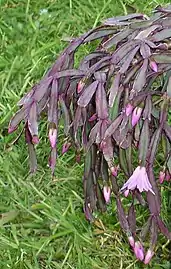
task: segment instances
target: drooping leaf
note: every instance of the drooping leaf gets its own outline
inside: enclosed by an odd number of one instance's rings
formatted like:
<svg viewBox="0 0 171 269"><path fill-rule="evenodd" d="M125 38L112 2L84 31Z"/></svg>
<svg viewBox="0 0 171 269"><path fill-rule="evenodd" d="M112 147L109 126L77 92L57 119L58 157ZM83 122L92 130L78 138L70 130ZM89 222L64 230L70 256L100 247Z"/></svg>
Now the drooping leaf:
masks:
<svg viewBox="0 0 171 269"><path fill-rule="evenodd" d="M109 107L113 107L114 102L118 92L119 88L120 81L121 75L119 72L115 77L113 81L110 89L109 90Z"/></svg>
<svg viewBox="0 0 171 269"><path fill-rule="evenodd" d="M50 98L48 110L48 121L57 124L57 115L58 99L58 82L55 78L52 82L52 86L50 96Z"/></svg>
<svg viewBox="0 0 171 269"><path fill-rule="evenodd" d="M139 45L135 47L132 51L133 52L130 52L128 56L127 55L126 59L123 64L120 70L120 73L123 74L126 72L130 65L134 57L139 49Z"/></svg>
<svg viewBox="0 0 171 269"><path fill-rule="evenodd" d="M145 167L147 155L149 147L150 134L149 125L148 119L146 119L143 124L143 125L140 136L139 147L139 160L143 167L144 165Z"/></svg>
<svg viewBox="0 0 171 269"><path fill-rule="evenodd" d="M162 41L167 38L170 38L171 36L171 28L166 28L168 29L164 29L154 34L151 39L153 42L157 42Z"/></svg>
<svg viewBox="0 0 171 269"><path fill-rule="evenodd" d="M128 30L125 30L115 34L115 35L110 38L105 42L103 44L103 48L108 49L115 45L116 45L121 41L126 38L132 33L132 30L130 29L126 29Z"/></svg>
<svg viewBox="0 0 171 269"><path fill-rule="evenodd" d="M137 92L141 91L144 86L146 82L146 75L148 64L148 60L146 59L145 58L142 66L134 81L133 87L133 91L136 92Z"/></svg>
<svg viewBox="0 0 171 269"><path fill-rule="evenodd" d="M81 107L86 107L90 101L94 94L97 88L99 82L97 81L95 81L91 84L86 88L85 88L83 92L80 96L78 100L78 105Z"/></svg>
<svg viewBox="0 0 171 269"><path fill-rule="evenodd" d="M33 102L30 109L28 117L28 127L31 134L33 137L34 135L37 136L38 134L38 124L37 120L38 121L37 117L38 113L37 108L37 103L35 102Z"/></svg>
<svg viewBox="0 0 171 269"><path fill-rule="evenodd" d="M97 87L96 94L96 109L98 117L99 118L103 120L103 119L107 119L109 114L108 113L108 107L106 93L104 87L104 83L99 83Z"/></svg>

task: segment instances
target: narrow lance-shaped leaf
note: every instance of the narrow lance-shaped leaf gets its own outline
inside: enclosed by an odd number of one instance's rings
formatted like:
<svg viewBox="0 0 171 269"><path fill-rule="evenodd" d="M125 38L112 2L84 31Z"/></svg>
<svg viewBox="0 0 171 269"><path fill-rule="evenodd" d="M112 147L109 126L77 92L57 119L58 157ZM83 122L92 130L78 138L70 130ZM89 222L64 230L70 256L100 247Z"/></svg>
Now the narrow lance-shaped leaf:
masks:
<svg viewBox="0 0 171 269"><path fill-rule="evenodd" d="M158 229L155 218L153 216L151 225L150 230L150 249L154 249L155 245L156 246L158 235Z"/></svg>
<svg viewBox="0 0 171 269"><path fill-rule="evenodd" d="M112 83L111 88L109 90L109 107L113 107L114 102L118 92L119 88L120 81L121 75L122 74L118 73L117 74L114 79Z"/></svg>
<svg viewBox="0 0 171 269"><path fill-rule="evenodd" d="M32 136L37 136L38 134L38 129L37 114L38 114L37 109L37 103L35 102L33 102L30 109L28 119L28 127L30 132Z"/></svg>
<svg viewBox="0 0 171 269"><path fill-rule="evenodd" d="M123 64L119 72L122 74L124 74L126 72L130 65L134 57L139 49L139 46L137 46L127 55L126 59Z"/></svg>
<svg viewBox="0 0 171 269"><path fill-rule="evenodd" d="M139 147L139 160L143 167L144 165L145 167L147 155L149 147L149 140L150 136L149 125L148 119L146 119L143 124L143 125L140 136Z"/></svg>
<svg viewBox="0 0 171 269"><path fill-rule="evenodd" d="M97 135L100 139L100 129L102 122L100 119L91 130L89 135L89 139L88 143L87 148L91 147L91 145L96 141Z"/></svg>
<svg viewBox="0 0 171 269"><path fill-rule="evenodd" d="M145 40L148 36L158 28L162 28L161 27L160 25L153 25L147 28L148 29L143 30L137 35L135 39Z"/></svg>
<svg viewBox="0 0 171 269"><path fill-rule="evenodd" d="M99 83L96 91L96 108L97 114L100 119L107 119L109 114L108 113L108 108L106 94L104 87L104 83Z"/></svg>
<svg viewBox="0 0 171 269"><path fill-rule="evenodd" d="M137 13L133 14L129 14L125 16L118 16L111 18L109 18L102 22L106 25L120 25L119 23L123 22L128 23L129 22L125 22L128 20L137 18L142 19L144 15L142 14ZM125 25L124 23L122 24Z"/></svg>
<svg viewBox="0 0 171 269"><path fill-rule="evenodd" d="M24 107L22 108L16 112L14 116L11 118L8 129L8 132L11 133L16 130L20 122L27 117L29 109L28 111L28 108L24 108Z"/></svg>
<svg viewBox="0 0 171 269"><path fill-rule="evenodd" d="M134 92L138 92L141 91L144 86L146 82L146 73L148 65L148 60L146 59L145 58L142 66L136 78L135 79L133 86L133 90Z"/></svg>
<svg viewBox="0 0 171 269"><path fill-rule="evenodd" d="M34 91L33 96L32 96L35 101L39 102L43 97L50 86L51 83L53 78L51 77L47 78L46 78L41 81L38 85L35 85L35 87Z"/></svg>
<svg viewBox="0 0 171 269"><path fill-rule="evenodd" d="M57 124L57 117L58 101L58 82L55 78L52 82L52 86L50 96L50 98L48 110L48 121Z"/></svg>
<svg viewBox="0 0 171 269"><path fill-rule="evenodd" d="M154 43L155 42L163 41L163 40L171 37L171 28L166 28L168 29L164 29L154 34L151 39Z"/></svg>
<svg viewBox="0 0 171 269"><path fill-rule="evenodd" d="M171 75L168 80L167 90L167 94L171 99Z"/></svg>
<svg viewBox="0 0 171 269"><path fill-rule="evenodd" d="M122 228L125 232L129 232L130 231L128 222L126 217L125 214L121 201L119 197L116 198L117 210L118 216L120 224Z"/></svg>
<svg viewBox="0 0 171 269"><path fill-rule="evenodd" d="M32 138L29 130L27 125L26 124L25 133L25 138L26 142L28 145L29 162L30 164L30 173L35 173L37 169L37 162L35 150L34 145L32 143Z"/></svg>
<svg viewBox="0 0 171 269"><path fill-rule="evenodd" d="M111 137L110 137L106 139L101 142L101 148L103 152L103 155L108 164L109 167L112 167L113 165L113 146L112 142Z"/></svg>
<svg viewBox="0 0 171 269"><path fill-rule="evenodd" d="M162 220L161 220L159 216L156 216L158 226L161 232L170 240L171 240L171 232L169 232L168 228L166 226Z"/></svg>
<svg viewBox="0 0 171 269"><path fill-rule="evenodd" d="M134 234L136 233L136 221L135 208L133 202L132 203L129 209L128 214L128 221L131 232Z"/></svg>
<svg viewBox="0 0 171 269"><path fill-rule="evenodd" d="M145 107L143 111L143 118L144 120L147 119L150 121L151 121L152 105L152 102L151 97L149 94L146 99Z"/></svg>
<svg viewBox="0 0 171 269"><path fill-rule="evenodd" d="M113 135L113 134L117 129L121 122L123 118L123 114L122 114L118 116L110 125L107 129L105 133L104 138L105 139Z"/></svg>
<svg viewBox="0 0 171 269"><path fill-rule="evenodd" d="M85 43L101 38L109 35L112 34L116 33L116 29L112 29L108 28L110 29L100 29L90 35L85 39L83 43Z"/></svg>
<svg viewBox="0 0 171 269"><path fill-rule="evenodd" d="M150 212L153 215L159 215L160 213L161 201L158 188L157 187L156 181L154 176L153 167L150 165L148 168L148 174L149 180L152 186L153 192L154 190L155 195L154 195L150 192L148 190L147 195L147 200Z"/></svg>
<svg viewBox="0 0 171 269"><path fill-rule="evenodd" d="M152 216L150 216L145 224L142 228L140 233L140 237L143 242L146 238L147 236L147 235L150 230L152 220Z"/></svg>
<svg viewBox="0 0 171 269"><path fill-rule="evenodd" d="M126 176L129 176L129 173L127 164L126 159L125 150L121 148L119 148L119 161L121 169L122 169Z"/></svg>
<svg viewBox="0 0 171 269"><path fill-rule="evenodd" d="M121 86L119 89L113 105L110 109L109 111L110 115L110 119L113 120L116 118L119 112L119 106L121 98L124 88L124 87Z"/></svg>
<svg viewBox="0 0 171 269"><path fill-rule="evenodd" d="M130 34L132 33L132 30L130 29L125 30L124 28L124 30L116 34L110 38L105 42L103 44L103 48L108 49L113 46L117 44L124 39Z"/></svg>
<svg viewBox="0 0 171 269"><path fill-rule="evenodd" d="M143 41L140 47L140 52L142 56L144 59L148 59L151 55L151 51L150 47L145 43Z"/></svg>
<svg viewBox="0 0 171 269"><path fill-rule="evenodd" d="M170 64L171 62L171 54L167 53L161 53L163 54L159 53L156 53L152 55L152 59L157 63L163 64L161 63L168 64L166 63Z"/></svg>
<svg viewBox="0 0 171 269"><path fill-rule="evenodd" d="M68 109L62 96L61 97L60 95L59 100L62 110L64 118L64 131L66 136L68 135L70 128L70 117ZM79 110L80 114L79 114L81 118L81 109ZM76 120L77 120L77 116L76 118L77 115L75 115ZM76 123L79 123L79 119L78 122Z"/></svg>
<svg viewBox="0 0 171 269"><path fill-rule="evenodd" d="M131 40L129 41L125 44L124 44L121 46L113 53L111 62L114 64L118 64L126 55L138 45L139 45L140 42L137 40Z"/></svg>
<svg viewBox="0 0 171 269"><path fill-rule="evenodd" d="M94 81L93 83L88 86L88 87L84 89L83 93L81 95L78 100L78 105L82 107L86 107L90 101L96 90L99 82L98 81Z"/></svg>

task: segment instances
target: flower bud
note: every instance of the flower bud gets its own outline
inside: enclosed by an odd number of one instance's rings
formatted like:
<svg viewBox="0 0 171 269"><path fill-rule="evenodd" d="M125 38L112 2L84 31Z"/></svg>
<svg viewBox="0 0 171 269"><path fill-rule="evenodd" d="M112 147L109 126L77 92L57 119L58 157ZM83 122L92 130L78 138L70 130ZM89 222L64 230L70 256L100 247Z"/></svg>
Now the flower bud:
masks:
<svg viewBox="0 0 171 269"><path fill-rule="evenodd" d="M114 177L117 177L118 173L118 167L116 165L115 167L113 166L111 167L110 168L111 172Z"/></svg>
<svg viewBox="0 0 171 269"><path fill-rule="evenodd" d="M150 61L150 68L155 72L159 71L158 70L158 69L157 65L155 61Z"/></svg>
<svg viewBox="0 0 171 269"><path fill-rule="evenodd" d="M104 186L103 188L103 192L104 198L107 204L108 203L110 202L111 188L108 186Z"/></svg>
<svg viewBox="0 0 171 269"><path fill-rule="evenodd" d="M134 127L138 122L141 116L142 110L142 108L141 107L137 107L133 110L132 117L132 127Z"/></svg>
<svg viewBox="0 0 171 269"><path fill-rule="evenodd" d="M77 93L79 94L82 90L85 84L84 82L80 81L79 82L77 86Z"/></svg>
<svg viewBox="0 0 171 269"><path fill-rule="evenodd" d="M125 109L125 112L128 117L132 112L133 110L133 106L129 103L128 103Z"/></svg>
<svg viewBox="0 0 171 269"><path fill-rule="evenodd" d="M159 180L160 184L162 184L165 178L165 172L161 171L159 173Z"/></svg>
<svg viewBox="0 0 171 269"><path fill-rule="evenodd" d="M127 197L128 197L129 193L129 189L128 189L124 191L124 196Z"/></svg>
<svg viewBox="0 0 171 269"><path fill-rule="evenodd" d="M49 130L49 138L51 146L53 149L56 145L57 135L57 129L52 128L50 129Z"/></svg>
<svg viewBox="0 0 171 269"><path fill-rule="evenodd" d="M66 153L69 149L71 145L71 143L65 142L62 147L62 155Z"/></svg>
<svg viewBox="0 0 171 269"><path fill-rule="evenodd" d="M129 244L132 245L130 246L134 248L135 245L135 241L133 236L129 236L128 238Z"/></svg>
<svg viewBox="0 0 171 269"><path fill-rule="evenodd" d="M38 144L39 143L39 139L38 136L34 135L32 138L32 143L34 144Z"/></svg>
<svg viewBox="0 0 171 269"><path fill-rule="evenodd" d="M135 255L138 260L143 261L144 257L144 250L142 245L138 240L136 243L135 241L134 251Z"/></svg>
<svg viewBox="0 0 171 269"><path fill-rule="evenodd" d="M151 250L149 248L145 256L144 263L144 264L148 264L153 256L154 254L155 253Z"/></svg>

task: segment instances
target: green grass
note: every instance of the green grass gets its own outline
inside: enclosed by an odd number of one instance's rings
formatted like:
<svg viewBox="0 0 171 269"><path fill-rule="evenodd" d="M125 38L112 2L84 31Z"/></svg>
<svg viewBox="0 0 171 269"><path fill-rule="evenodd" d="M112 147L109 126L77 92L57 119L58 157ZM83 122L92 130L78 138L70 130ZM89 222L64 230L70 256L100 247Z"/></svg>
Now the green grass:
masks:
<svg viewBox="0 0 171 269"><path fill-rule="evenodd" d="M0 89L0 210L1 214L0 223L0 269L10 269L53 269L58 268L71 269L106 269L110 268L123 269L145 268L142 264L136 261L129 248L125 238L120 229L116 216L116 207L113 199L106 214L98 216L98 222L93 226L88 224L85 219L82 210L83 201L82 178L83 165L75 164L74 152L70 150L68 154L58 158L55 177L52 181L47 163L49 151L49 144L46 135L46 121L40 124L41 141L37 148L39 170L35 176L28 176L28 163L27 150L23 137L15 146L7 147L16 135L7 135L8 120L16 109L16 103L47 70L67 44L62 38L68 36L76 36L99 24L102 19L131 11L150 13L151 9L159 4L165 4L171 1L127 0L55 0L48 1L40 0L0 1ZM171 268L169 249L165 239L161 237L157 252L149 268ZM140 228L145 216L139 212L138 224ZM167 202L163 210L163 214L167 219ZM48 9L47 13L40 15L41 9ZM85 48L81 53L87 53Z"/></svg>

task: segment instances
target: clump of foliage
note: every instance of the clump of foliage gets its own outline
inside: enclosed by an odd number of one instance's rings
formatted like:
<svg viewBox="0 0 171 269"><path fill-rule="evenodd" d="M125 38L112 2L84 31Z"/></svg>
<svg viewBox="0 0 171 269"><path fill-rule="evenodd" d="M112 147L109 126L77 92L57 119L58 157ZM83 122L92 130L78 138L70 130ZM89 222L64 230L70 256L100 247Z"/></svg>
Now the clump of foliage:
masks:
<svg viewBox="0 0 171 269"><path fill-rule="evenodd" d="M25 131L25 138L28 148L30 163L30 172L35 172L37 167L35 144L39 144L38 131L38 125L42 112L47 113L51 149L49 161L49 165L54 175L57 153L57 144L59 122L62 117L64 125L65 142L62 149L62 153L66 152L71 145L76 149L77 160L82 149L85 154L83 184L85 200L84 207L85 216L91 223L94 219L94 212L98 209L103 213L110 200L111 192L115 196L119 221L137 258L147 264L153 256L159 231L164 234L167 238L171 239L171 234L161 218L161 208L162 204L160 192L162 181L170 179L171 169L171 128L167 121L171 99L171 6L164 8L158 6L150 18L142 14L130 14L126 16L110 18L104 21L102 25L84 34L80 37L72 39L69 45L61 54L42 80L33 86L31 90L18 103L20 108L12 118L9 125L9 133L14 132L22 120L25 125L15 142ZM149 208L149 219L138 235L136 225L135 199L141 205ZM75 54L79 47L96 40L97 47L94 51L82 58L78 68L75 63ZM123 194L133 199L126 215L121 199ZM159 150L163 155L162 169L157 176L153 169L159 169L156 162ZM149 248L145 254L143 244L147 237L149 241ZM123 178L126 182L121 186Z"/></svg>

